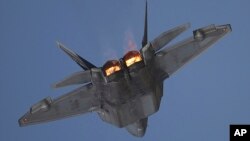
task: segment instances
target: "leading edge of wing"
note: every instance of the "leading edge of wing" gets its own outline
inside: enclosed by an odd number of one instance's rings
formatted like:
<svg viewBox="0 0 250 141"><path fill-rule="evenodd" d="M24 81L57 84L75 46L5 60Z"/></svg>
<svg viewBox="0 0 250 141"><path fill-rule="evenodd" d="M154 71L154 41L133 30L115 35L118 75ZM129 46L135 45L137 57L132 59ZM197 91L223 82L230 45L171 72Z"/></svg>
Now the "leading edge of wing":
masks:
<svg viewBox="0 0 250 141"><path fill-rule="evenodd" d="M33 105L27 113L19 119L19 125L21 126L25 126L29 125L42 123L52 121L69 117L86 113L92 111L100 106L100 103L95 94L96 90L96 88L90 83L88 84L83 86L58 98L54 100L52 100L48 97Z"/></svg>
<svg viewBox="0 0 250 141"><path fill-rule="evenodd" d="M156 54L155 63L166 73L170 76L185 64L205 50L228 33L232 30L230 25L228 24L226 25L220 25L218 26L212 25L202 28L193 31L194 35L192 35L194 36L189 38L170 47L164 49Z"/></svg>

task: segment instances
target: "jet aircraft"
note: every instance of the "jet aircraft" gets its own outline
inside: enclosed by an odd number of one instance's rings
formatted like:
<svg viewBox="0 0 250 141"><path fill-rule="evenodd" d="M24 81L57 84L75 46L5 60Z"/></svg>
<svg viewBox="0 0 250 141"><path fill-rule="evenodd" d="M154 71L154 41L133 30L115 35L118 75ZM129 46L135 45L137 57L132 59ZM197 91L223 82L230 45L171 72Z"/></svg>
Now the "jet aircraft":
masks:
<svg viewBox="0 0 250 141"><path fill-rule="evenodd" d="M75 73L63 80L53 85L56 88L79 84L82 86L72 91L55 99L48 97L31 106L28 112L19 119L19 125L24 126L52 121L91 112L97 112L100 118L104 121L120 128L125 128L128 132L137 137L143 137L147 127L148 117L159 110L160 105L163 94L163 88L164 80L171 76L185 64L205 50L232 30L230 24L220 25L217 26L213 24L205 27L194 30L192 36L173 45L166 45L171 41L190 27L189 23L178 26L161 34L153 40L149 42L147 38L147 3L146 1L144 28L144 33L142 43L142 48L138 51L136 50L130 51L118 60L109 60L101 67L97 67L77 54L67 48L59 42L57 46L73 59L83 70Z"/></svg>

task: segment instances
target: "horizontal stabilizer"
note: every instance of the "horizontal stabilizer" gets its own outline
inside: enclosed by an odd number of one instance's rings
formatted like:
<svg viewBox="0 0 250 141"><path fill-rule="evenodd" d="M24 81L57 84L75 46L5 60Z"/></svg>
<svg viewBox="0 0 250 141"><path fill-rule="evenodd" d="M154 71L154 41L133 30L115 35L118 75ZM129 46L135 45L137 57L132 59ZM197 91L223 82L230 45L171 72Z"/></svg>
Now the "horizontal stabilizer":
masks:
<svg viewBox="0 0 250 141"><path fill-rule="evenodd" d="M92 68L96 68L96 66L84 59L80 56L72 51L68 49L62 44L58 42L57 43L59 48L61 49L68 55L81 67L85 70L88 70Z"/></svg>
<svg viewBox="0 0 250 141"><path fill-rule="evenodd" d="M156 52L162 48L171 41L183 32L190 27L190 23L186 23L186 24L181 25L174 28L168 31L164 32L161 34L151 42L151 44L155 52Z"/></svg>
<svg viewBox="0 0 250 141"><path fill-rule="evenodd" d="M87 71L83 71L77 72L68 77L61 81L57 83L52 86L54 88L64 87L66 86L78 84L82 84L87 83L91 81L91 75L90 70L85 70Z"/></svg>

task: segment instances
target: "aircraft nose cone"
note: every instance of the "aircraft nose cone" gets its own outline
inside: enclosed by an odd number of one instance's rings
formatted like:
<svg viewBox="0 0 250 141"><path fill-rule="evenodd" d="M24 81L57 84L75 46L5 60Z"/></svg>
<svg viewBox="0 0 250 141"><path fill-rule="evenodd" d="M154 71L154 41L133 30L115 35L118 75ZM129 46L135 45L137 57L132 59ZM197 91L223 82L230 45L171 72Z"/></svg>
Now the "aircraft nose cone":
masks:
<svg viewBox="0 0 250 141"><path fill-rule="evenodd" d="M137 135L138 137L142 137L146 134L145 133L146 130L142 128L138 128L137 131Z"/></svg>

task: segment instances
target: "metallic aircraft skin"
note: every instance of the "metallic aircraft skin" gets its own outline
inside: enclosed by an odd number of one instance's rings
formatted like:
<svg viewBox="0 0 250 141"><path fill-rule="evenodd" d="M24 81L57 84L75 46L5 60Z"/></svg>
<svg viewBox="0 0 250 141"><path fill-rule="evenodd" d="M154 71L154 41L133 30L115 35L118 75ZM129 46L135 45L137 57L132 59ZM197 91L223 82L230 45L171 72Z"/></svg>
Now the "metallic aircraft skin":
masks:
<svg viewBox="0 0 250 141"><path fill-rule="evenodd" d="M65 79L53 85L56 88L72 85L81 84L82 86L73 91L54 99L48 97L33 105L28 112L19 119L19 125L24 126L52 121L90 112L97 112L100 118L104 121L120 128L126 128L128 132L135 136L140 137L144 136L147 126L148 117L159 110L161 99L163 95L163 84L165 79L169 77L185 64L205 50L218 40L231 31L231 27L229 24L216 26L210 25L193 31L193 36L175 44L170 46L165 46L171 41L190 27L189 23L178 26L161 34L151 42L147 42L147 3L146 5L145 25L141 51L129 51L124 57L119 60L110 60L102 67L97 67L70 50L66 48L63 44L58 43L58 47L60 48L76 62L76 63L85 70L73 74Z"/></svg>

